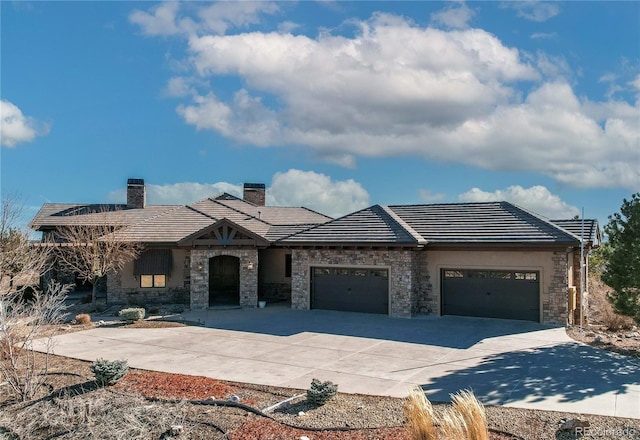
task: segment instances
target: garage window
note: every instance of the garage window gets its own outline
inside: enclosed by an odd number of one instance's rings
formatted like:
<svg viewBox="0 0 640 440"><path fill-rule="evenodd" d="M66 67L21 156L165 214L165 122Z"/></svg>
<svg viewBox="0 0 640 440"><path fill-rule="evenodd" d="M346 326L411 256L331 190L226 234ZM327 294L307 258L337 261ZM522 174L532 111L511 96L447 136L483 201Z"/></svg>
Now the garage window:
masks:
<svg viewBox="0 0 640 440"><path fill-rule="evenodd" d="M388 294L389 290L389 270L378 268L321 267L314 267L311 271L311 308L318 309L387 314L389 306Z"/></svg>
<svg viewBox="0 0 640 440"><path fill-rule="evenodd" d="M442 269L441 274L442 278L441 293L442 297L441 308L441 313L447 315L455 315L539 321L540 307L540 274L536 271L516 270Z"/></svg>

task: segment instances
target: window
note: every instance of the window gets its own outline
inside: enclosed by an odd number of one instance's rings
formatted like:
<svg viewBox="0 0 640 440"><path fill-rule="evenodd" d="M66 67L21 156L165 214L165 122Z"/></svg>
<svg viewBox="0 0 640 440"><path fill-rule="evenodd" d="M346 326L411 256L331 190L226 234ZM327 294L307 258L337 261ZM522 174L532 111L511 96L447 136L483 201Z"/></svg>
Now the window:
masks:
<svg viewBox="0 0 640 440"><path fill-rule="evenodd" d="M290 254L286 254L285 257L285 277L290 278L292 274L292 255Z"/></svg>
<svg viewBox="0 0 640 440"><path fill-rule="evenodd" d="M158 274L154 275L140 275L140 288L161 288L166 287L166 275L162 274Z"/></svg>

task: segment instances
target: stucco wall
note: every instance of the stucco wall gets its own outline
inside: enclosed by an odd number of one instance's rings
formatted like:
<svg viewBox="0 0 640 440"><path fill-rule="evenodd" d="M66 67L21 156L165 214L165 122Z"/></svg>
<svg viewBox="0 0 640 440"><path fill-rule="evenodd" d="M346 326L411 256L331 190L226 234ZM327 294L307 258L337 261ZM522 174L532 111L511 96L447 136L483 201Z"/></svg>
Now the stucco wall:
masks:
<svg viewBox="0 0 640 440"><path fill-rule="evenodd" d="M107 275L107 299L108 303L139 305L151 303L187 303L189 294L189 251L181 249L172 249L172 264L171 273L166 278L166 288L140 288L140 278L133 275L134 271L134 261L129 261L119 273Z"/></svg>
<svg viewBox="0 0 640 440"><path fill-rule="evenodd" d="M411 317L416 304L414 285L416 281L413 275L414 267L414 258L416 258L417 252L405 250L345 250L323 249L313 250L301 249L294 249L292 257L292 309L309 309L311 304L310 297L310 268L316 266L327 266L384 268L389 270L389 314L393 317Z"/></svg>
<svg viewBox="0 0 640 440"><path fill-rule="evenodd" d="M566 250L558 251L511 251L507 250L485 251L461 250L457 251L449 250L427 250L429 262L428 270L433 290L431 298L434 304L434 313L439 314L441 310L441 280L440 275L441 269L449 268L472 269L491 269L534 270L540 272L540 298L541 322L552 324L565 324L567 313L567 255Z"/></svg>
<svg viewBox="0 0 640 440"><path fill-rule="evenodd" d="M261 298L291 299L291 277L285 277L285 255L291 254L291 250L285 249L267 249L259 251L259 294Z"/></svg>

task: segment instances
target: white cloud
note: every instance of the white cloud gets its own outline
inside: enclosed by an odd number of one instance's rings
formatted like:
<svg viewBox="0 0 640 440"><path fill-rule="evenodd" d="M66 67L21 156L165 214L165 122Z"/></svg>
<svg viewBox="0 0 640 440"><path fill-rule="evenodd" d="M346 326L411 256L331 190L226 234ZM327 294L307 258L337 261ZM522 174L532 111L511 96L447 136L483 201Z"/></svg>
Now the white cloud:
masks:
<svg viewBox="0 0 640 440"><path fill-rule="evenodd" d="M36 136L47 135L50 129L49 125L37 121L33 118L23 114L19 107L7 100L0 100L0 107L1 122L0 131L1 146L12 148L20 143L33 141Z"/></svg>
<svg viewBox="0 0 640 440"><path fill-rule="evenodd" d="M546 33L542 32L538 32L540 33L534 33L530 35L531 40L532 39L541 39L554 40L558 38L558 34L555 32Z"/></svg>
<svg viewBox="0 0 640 440"><path fill-rule="evenodd" d="M303 206L334 217L340 216L369 206L369 194L359 183L351 179L340 181L333 180L327 175L310 171L303 171L295 169L291 169L285 172L278 172L273 176L270 187L266 188L267 204L273 206ZM224 192L231 194L238 197L242 197L243 185L224 182L208 183L183 182L179 183L162 185L146 184L147 204L165 205L185 205ZM109 193L108 198L111 202L122 203L126 200L126 187Z"/></svg>
<svg viewBox="0 0 640 440"><path fill-rule="evenodd" d="M230 28L248 26L260 22L260 14L275 14L279 9L277 4L272 2L230 1L220 1L205 7L197 8L196 12L198 16L197 20L184 16L180 16L182 4L177 2L165 2L151 8L147 11L135 10L129 16L129 20L140 27L145 35L150 36L190 35L203 32L210 32L221 35L226 33ZM187 4L186 9L196 9Z"/></svg>
<svg viewBox="0 0 640 440"><path fill-rule="evenodd" d="M205 198L224 192L234 195L238 197L242 197L242 186L225 182L210 183L183 182L163 185L150 184L146 184L146 195L148 204L159 205L186 205ZM109 193L108 198L110 201L122 203L126 200L126 188L123 188Z"/></svg>
<svg viewBox="0 0 640 440"><path fill-rule="evenodd" d="M246 27L252 24L260 23L260 14L274 14L280 9L276 3L263 1L220 1L200 10L198 14L202 20L203 28L220 35L225 33L230 27Z"/></svg>
<svg viewBox="0 0 640 440"><path fill-rule="evenodd" d="M304 206L333 217L338 217L369 206L369 194L360 184L352 179L340 181L334 181L327 175L310 171L303 171L295 169L291 169L283 173L276 173L273 177L270 187L267 191L267 202L276 206Z"/></svg>
<svg viewBox="0 0 640 440"><path fill-rule="evenodd" d="M561 56L553 56L541 51L537 51L535 59L535 62L538 69L546 78L559 79L568 78L573 74L565 58Z"/></svg>
<svg viewBox="0 0 640 440"><path fill-rule="evenodd" d="M149 12L137 10L133 11L128 17L131 22L140 26L144 34L150 36L156 36L160 35L165 36L174 35L195 30L195 24L192 20L187 18L181 19L177 17L180 7L180 3L176 2L165 2L151 8Z"/></svg>
<svg viewBox="0 0 640 440"><path fill-rule="evenodd" d="M640 103L609 99L599 103L577 96L568 81L573 75L565 59L542 53L523 54L482 29L444 30L420 27L402 17L378 13L366 21L349 21L360 28L353 37L337 36L324 31L314 38L278 32L248 32L231 35L193 34L188 39L189 58L195 78L173 84L175 94L185 96L176 109L186 122L201 130L212 130L241 143L262 147L285 146L310 149L312 155L343 166L355 167L357 157L419 156L426 159L465 164L485 169L538 172L575 187L622 187L637 190L640 177L637 154L640 130L637 123ZM203 83L214 84L217 76L237 76L243 85L232 97L223 99ZM197 80L198 89L188 87Z"/></svg>
<svg viewBox="0 0 640 440"><path fill-rule="evenodd" d="M290 33L296 29L297 29L301 26L300 25L291 21L283 21L285 22L281 22L278 26L278 31L281 33Z"/></svg>
<svg viewBox="0 0 640 440"><path fill-rule="evenodd" d="M180 77L173 77L168 81L164 91L164 95L176 98L189 96L195 94L195 91L190 83L191 82L188 78Z"/></svg>
<svg viewBox="0 0 640 440"><path fill-rule="evenodd" d="M464 29L468 27L468 22L474 17L475 12L467 6L463 1L459 3L455 3L438 12L432 14L431 17L432 21L438 24L441 24L447 27L457 29Z"/></svg>
<svg viewBox="0 0 640 440"><path fill-rule="evenodd" d="M458 196L459 201L466 202L480 202L507 201L522 207L551 219L569 219L580 213L579 209L562 201L560 197L552 193L544 186L534 186L527 188L517 185L492 192L487 192L478 188L474 188Z"/></svg>
<svg viewBox="0 0 640 440"><path fill-rule="evenodd" d="M559 14L561 9L557 3L545 2L534 0L527 0L525 1L511 1L502 3L502 7L514 9L517 11L517 15L530 21L543 22Z"/></svg>
<svg viewBox="0 0 640 440"><path fill-rule="evenodd" d="M430 203L439 202L445 200L446 195L441 193L437 193L431 190L427 189L418 189L418 196L419 200L423 202Z"/></svg>

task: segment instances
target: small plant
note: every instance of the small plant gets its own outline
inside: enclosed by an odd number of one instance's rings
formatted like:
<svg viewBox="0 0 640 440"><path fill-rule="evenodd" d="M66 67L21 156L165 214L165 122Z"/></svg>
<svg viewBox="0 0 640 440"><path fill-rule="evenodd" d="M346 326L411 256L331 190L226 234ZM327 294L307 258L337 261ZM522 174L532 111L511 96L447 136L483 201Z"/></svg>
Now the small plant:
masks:
<svg viewBox="0 0 640 440"><path fill-rule="evenodd" d="M435 417L433 407L423 391L420 387L416 387L410 394L406 403L405 402L404 410L409 432L412 439L417 440L437 440L435 424Z"/></svg>
<svg viewBox="0 0 640 440"><path fill-rule="evenodd" d="M615 313L610 305L604 309L602 317L603 322L606 327L608 331L616 332L622 330L629 330L633 325L633 321L631 318Z"/></svg>
<svg viewBox="0 0 640 440"><path fill-rule="evenodd" d="M489 440L489 435L487 425L487 420L485 410L483 406L471 391L467 390L463 390L451 396L453 407L460 415L463 419L467 434L469 439L474 440Z"/></svg>
<svg viewBox="0 0 640 440"><path fill-rule="evenodd" d="M88 314L79 314L75 316L75 320L77 324L84 325L89 324L91 321L91 316Z"/></svg>
<svg viewBox="0 0 640 440"><path fill-rule="evenodd" d="M332 398L336 395L338 389L338 385L333 383L329 381L322 382L314 378L311 383L311 385L306 394L306 401L316 406L321 406L325 404Z"/></svg>
<svg viewBox="0 0 640 440"><path fill-rule="evenodd" d="M119 360L111 361L102 359L98 359L92 364L90 368L94 376L97 383L101 386L108 386L113 385L126 375L128 371L128 362L125 360Z"/></svg>
<svg viewBox="0 0 640 440"><path fill-rule="evenodd" d="M489 436L485 409L471 391L464 390L452 395L452 406L447 408L436 416L431 404L420 387L416 387L412 392L405 403L404 409L409 432L412 440L435 440L439 438L461 440L488 440Z"/></svg>
<svg viewBox="0 0 640 440"><path fill-rule="evenodd" d="M145 315L145 308L127 308L119 311L118 316L123 320L128 322L132 322L144 319Z"/></svg>

